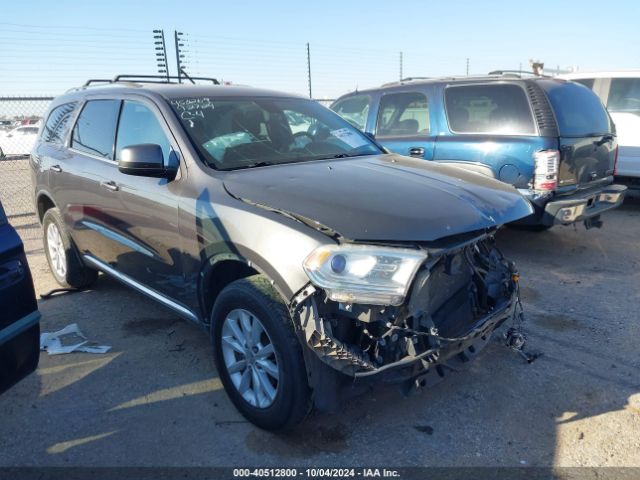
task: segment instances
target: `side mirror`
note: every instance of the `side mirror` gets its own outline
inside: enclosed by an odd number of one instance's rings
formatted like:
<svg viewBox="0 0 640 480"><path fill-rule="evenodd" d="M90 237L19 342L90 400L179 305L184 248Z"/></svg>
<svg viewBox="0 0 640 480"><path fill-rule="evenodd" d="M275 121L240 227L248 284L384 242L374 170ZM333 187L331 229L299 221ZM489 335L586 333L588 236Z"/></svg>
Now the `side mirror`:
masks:
<svg viewBox="0 0 640 480"><path fill-rule="evenodd" d="M137 176L141 176L161 178L174 178L177 172L177 167L165 166L162 149L159 145L153 144L140 144L126 147L121 150L120 157L118 164L119 171L125 174Z"/></svg>

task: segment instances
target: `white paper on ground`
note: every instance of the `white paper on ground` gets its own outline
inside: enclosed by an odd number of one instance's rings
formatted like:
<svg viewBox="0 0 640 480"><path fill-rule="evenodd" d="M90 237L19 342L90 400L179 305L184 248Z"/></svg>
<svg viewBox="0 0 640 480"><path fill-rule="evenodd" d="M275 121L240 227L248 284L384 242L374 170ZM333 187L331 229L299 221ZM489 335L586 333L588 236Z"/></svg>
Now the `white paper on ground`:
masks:
<svg viewBox="0 0 640 480"><path fill-rule="evenodd" d="M66 354L74 352L81 352L99 354L107 353L111 348L110 346L96 346L91 344L79 329L78 325L74 323L69 325L62 329L56 332L45 332L40 335L40 350L47 351L49 355Z"/></svg>

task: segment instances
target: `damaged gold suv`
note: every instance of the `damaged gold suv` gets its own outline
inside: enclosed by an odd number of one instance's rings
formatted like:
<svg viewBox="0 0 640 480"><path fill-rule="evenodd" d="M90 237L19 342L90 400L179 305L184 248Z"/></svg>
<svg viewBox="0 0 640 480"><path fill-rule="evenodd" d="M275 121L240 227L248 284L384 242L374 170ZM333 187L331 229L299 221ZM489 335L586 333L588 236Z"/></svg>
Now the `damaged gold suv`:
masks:
<svg viewBox="0 0 640 480"><path fill-rule="evenodd" d="M532 214L530 204L510 185L460 169L391 154L336 114L310 99L244 87L147 83L142 79L119 77L106 84L90 84L59 97L52 104L32 156L35 197L44 232L45 249L53 275L62 286L86 287L101 270L209 330L218 372L230 398L243 415L262 428L279 430L301 421L313 406L326 407L336 399L345 378L349 386L389 380L410 386L430 383L430 377L440 378L447 364L467 360L481 349L497 326L513 315L518 291L514 266L501 255L492 241L497 227Z"/></svg>

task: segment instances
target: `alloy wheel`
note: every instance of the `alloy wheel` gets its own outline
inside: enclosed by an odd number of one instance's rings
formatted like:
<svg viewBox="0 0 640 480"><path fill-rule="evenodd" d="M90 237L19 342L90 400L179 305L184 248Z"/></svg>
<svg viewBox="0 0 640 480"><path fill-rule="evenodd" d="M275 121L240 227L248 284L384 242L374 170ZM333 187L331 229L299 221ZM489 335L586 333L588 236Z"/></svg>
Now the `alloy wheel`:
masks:
<svg viewBox="0 0 640 480"><path fill-rule="evenodd" d="M49 256L51 262L51 266L58 277L64 279L67 271L65 248L62 239L59 229L55 223L50 223L47 228L47 244Z"/></svg>
<svg viewBox="0 0 640 480"><path fill-rule="evenodd" d="M223 323L221 340L224 363L233 384L244 400L254 407L259 408L267 408L272 405L278 392L280 372L278 359L272 341L258 317L249 311L242 309L234 309L228 313Z"/></svg>

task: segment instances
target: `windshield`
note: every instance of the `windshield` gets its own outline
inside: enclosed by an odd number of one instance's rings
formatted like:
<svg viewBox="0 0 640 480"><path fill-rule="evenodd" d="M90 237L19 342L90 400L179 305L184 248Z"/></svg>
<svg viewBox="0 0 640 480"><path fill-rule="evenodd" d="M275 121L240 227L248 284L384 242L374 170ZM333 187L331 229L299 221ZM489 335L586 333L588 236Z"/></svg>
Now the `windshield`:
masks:
<svg viewBox="0 0 640 480"><path fill-rule="evenodd" d="M312 100L292 98L229 98L193 97L172 100L171 104L188 134L208 164L217 170L230 170L330 158L339 158L383 153L381 149L367 137L339 116Z"/></svg>

